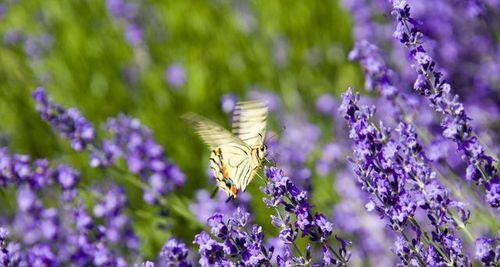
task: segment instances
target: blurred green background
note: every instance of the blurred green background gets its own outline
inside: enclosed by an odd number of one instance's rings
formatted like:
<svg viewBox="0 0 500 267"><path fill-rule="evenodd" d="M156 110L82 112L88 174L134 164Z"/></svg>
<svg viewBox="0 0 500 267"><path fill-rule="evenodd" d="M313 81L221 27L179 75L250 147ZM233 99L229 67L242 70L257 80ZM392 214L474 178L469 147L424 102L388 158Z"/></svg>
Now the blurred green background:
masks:
<svg viewBox="0 0 500 267"><path fill-rule="evenodd" d="M164 147L169 158L181 167L187 178L186 185L172 202L182 213L196 189L208 187L206 173L208 151L193 133L191 128L180 119L181 115L188 112L199 113L227 126L228 117L220 108L221 95L232 92L244 99L249 88L257 87L275 92L281 97L286 111L293 112L313 111L316 97L327 92L337 95L349 86L361 86L361 73L354 64L347 61L346 56L352 45L349 17L336 1L226 1L222 0L202 1L139 1L138 22L142 28L143 42L136 46L126 40L124 23L110 16L104 1L90 0L62 1L31 0L27 1L8 1L3 4L6 10L0 16L0 34L3 38L0 47L0 121L1 145L7 145L12 152L28 154L34 157L45 157L69 163L81 170L88 185L94 179L107 179L106 175L88 167L87 156L72 151L68 142L58 137L36 113L30 94L35 87L43 86L55 101L67 107L76 107L98 128L108 117L123 113L136 117L151 130L156 140ZM151 258L171 232L188 242L201 228L178 213L172 213L168 223L170 231L156 231L154 215L159 211L142 203L140 192L124 182L130 199L130 213L143 241L143 252ZM186 83L176 89L165 82L164 70L173 63L185 68ZM249 191L255 196L251 202L259 223L269 224L268 213L261 204L261 194L256 186ZM36 51L28 53L26 45L9 41L16 33L40 43ZM317 121L326 125L328 121Z"/></svg>

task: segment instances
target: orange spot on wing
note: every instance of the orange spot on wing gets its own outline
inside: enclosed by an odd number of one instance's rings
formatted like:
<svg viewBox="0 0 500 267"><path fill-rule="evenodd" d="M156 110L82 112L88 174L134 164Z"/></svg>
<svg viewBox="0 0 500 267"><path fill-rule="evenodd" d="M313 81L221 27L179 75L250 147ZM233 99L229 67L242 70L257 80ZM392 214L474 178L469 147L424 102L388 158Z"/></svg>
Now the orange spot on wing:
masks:
<svg viewBox="0 0 500 267"><path fill-rule="evenodd" d="M237 197L238 189L237 190L236 186L233 185L230 189L230 191L233 197L235 198Z"/></svg>

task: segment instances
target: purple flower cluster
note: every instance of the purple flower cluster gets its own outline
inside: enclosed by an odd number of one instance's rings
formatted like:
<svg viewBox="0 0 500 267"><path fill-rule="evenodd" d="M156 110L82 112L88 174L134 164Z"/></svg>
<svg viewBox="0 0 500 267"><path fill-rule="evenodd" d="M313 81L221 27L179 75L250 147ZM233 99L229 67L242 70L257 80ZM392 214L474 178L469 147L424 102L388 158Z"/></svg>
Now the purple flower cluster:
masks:
<svg viewBox="0 0 500 267"><path fill-rule="evenodd" d="M453 141L457 144L458 150L461 151L468 165L466 179L475 181L479 185L484 184L485 189L486 200L492 207L496 208L500 207L500 179L494 164L494 159L486 154L484 147L480 144L478 139L473 132L467 115L464 106L460 101L458 96L453 94L451 90L451 85L443 79L443 73L438 70L437 64L431 56L423 47L423 33L417 29L417 23L410 15L410 8L405 1L393 1L394 14L398 21L397 28L394 35L409 51L415 65L418 75L414 85L415 91L427 97L432 108L437 112L441 114L441 123L443 136Z"/></svg>
<svg viewBox="0 0 500 267"><path fill-rule="evenodd" d="M354 94L350 89L342 96L343 102L339 109L348 122L350 130L349 137L354 140L354 152L352 160L354 164L354 170L363 189L372 195L366 208L377 210L387 223L398 234L398 239L395 244L397 254L405 264L416 262L431 264L459 262L466 265L468 260L463 251L461 238L453 232L457 226L463 227L469 216L469 212L463 209L463 204L452 200L449 193L435 178L436 174L432 170L419 142L413 126L401 122L396 130L399 134L398 140L391 137L391 129L386 127L382 123L375 125L372 121L375 110L364 106L358 106L359 94ZM417 212L423 212L433 227L430 233L421 227L417 219ZM408 235L408 229L414 230L414 236L410 242ZM409 249L399 249L401 246Z"/></svg>
<svg viewBox="0 0 500 267"><path fill-rule="evenodd" d="M263 200L267 207L276 211L274 215L270 215L272 224L280 229L279 237L270 239L266 247L261 226L255 225L249 228L250 214L243 209L237 208L235 214L226 216L217 212L207 219L207 223L210 228L210 234L204 231L198 234L193 242L199 246L200 259L198 263L202 266L269 266L273 265L282 266L313 264L313 266L330 265L344 266L350 258L347 249L347 242L336 236L335 237L340 246L336 251L330 243L333 233L333 225L320 213L313 214L308 199L307 192L299 189L284 173L281 169L273 167L266 169L267 183L260 189L267 196ZM312 253L312 245L307 245L305 254L301 253L296 242L298 238L307 238L309 242L318 243L322 252L322 258L318 260Z"/></svg>
<svg viewBox="0 0 500 267"><path fill-rule="evenodd" d="M80 151L86 148L88 144L93 143L95 136L95 131L93 127L80 113L77 109L73 108L65 109L50 100L47 96L43 88L38 88L33 91L32 95L36 102L36 109L42 119L48 122L56 132L66 139L70 140L72 148L77 151Z"/></svg>
<svg viewBox="0 0 500 267"><path fill-rule="evenodd" d="M399 91L392 85L391 71L386 66L378 48L374 45L365 40L356 43L354 49L349 54L349 59L358 61L361 65L365 73L365 89L368 91L375 90L385 97L391 99L395 98Z"/></svg>
<svg viewBox="0 0 500 267"><path fill-rule="evenodd" d="M180 267L192 267L191 261L189 258L189 251L185 243L179 241L171 237L166 242L161 250L155 263L151 261L146 261L138 265L134 265L137 267L156 267L154 266L163 267L177 266Z"/></svg>
<svg viewBox="0 0 500 267"><path fill-rule="evenodd" d="M188 254L189 252L187 246L183 243L173 238L169 238L166 242L161 251L159 257L159 266L169 266L188 267L192 266L188 259Z"/></svg>
<svg viewBox="0 0 500 267"><path fill-rule="evenodd" d="M389 266L395 264L395 257L392 253L387 253L392 243L393 235L385 229L385 224L379 220L377 215L373 213L367 212L365 205L368 199L367 193L363 191L357 186L355 176L348 164L347 159L351 149L351 142L347 136L347 132L343 118L337 115L338 104L338 100L329 94L324 94L316 99L316 110L323 115L329 118L332 124L331 131L331 139L325 144L321 146L321 156L315 161L316 169L316 173L324 180L334 176L333 191L339 195L339 201L333 206L332 221L336 226L338 230L349 236L349 239L353 241L350 250L351 256L349 262L353 265L359 265L368 262L373 265Z"/></svg>
<svg viewBox="0 0 500 267"><path fill-rule="evenodd" d="M336 250L332 247L329 241L333 234L333 225L320 213L313 214L308 199L308 193L298 188L289 178L285 176L283 170L273 167L265 169L266 176L269 180L265 186L261 187L261 191L267 196L263 200L268 207L276 210L276 214L271 216L272 222L274 226L280 228L279 238L285 243L289 245L286 253L277 257L278 265L283 266L298 264L305 264L312 261L307 252L305 259L303 256L293 256L291 249L292 246L296 249L295 241L298 237L300 232L301 237L307 237L311 242L320 243L323 253L322 263L326 265L345 265L349 259L349 254L346 249L348 243L336 236L335 237L340 244L340 248Z"/></svg>
<svg viewBox="0 0 500 267"><path fill-rule="evenodd" d="M125 249L132 244L128 243L122 244L108 238L107 231L109 228L112 237L114 229L96 223L93 218L89 215L84 207L80 205L72 209L72 218L75 229L68 233L68 243L73 245L68 247L69 257L67 262L80 266L90 265L101 266L127 266L127 257L133 258L138 252ZM126 250L124 254L119 252L121 247ZM117 250L113 251L113 245L117 246ZM128 235L129 238L136 239L132 235ZM65 244L59 244L58 247L61 247ZM132 252L131 256L126 254ZM127 238L124 235L123 239Z"/></svg>
<svg viewBox="0 0 500 267"><path fill-rule="evenodd" d="M490 21L500 10L498 5L490 2L466 1L461 2L444 0L437 3L423 0L409 4L405 1L390 1L366 0L348 0L344 2L356 18L355 23L357 44L349 56L360 63L365 73L367 90L375 90L390 102L393 113L381 112L395 120L396 125L406 125L415 123L417 126L399 128L401 140L409 140L401 134L410 128L410 141L415 135L411 132L418 131L428 145L418 149L427 151L432 164L423 153L413 153L422 165L432 166L436 168L437 177L452 191L454 196L468 203L471 199L477 213L486 212L490 220L495 220L496 214L476 198L477 193L469 189L465 194L458 191L455 181L463 188L468 188L465 183L453 178L465 177L465 181L474 181L485 188L484 198L494 210L498 208L499 188L498 174L495 165L496 159L486 154L488 143L494 155L496 151L497 134L487 128L493 128L491 124L498 113L498 108L491 108L498 99L493 92L498 84L498 79L492 78L491 71L497 68L498 47L497 42L491 34L496 26ZM461 203L452 202L452 207L457 211L452 218L470 240L475 239L460 222L457 218L466 219L470 214L463 210ZM385 20L377 19L391 12L396 16L398 23L394 35L390 36L393 26ZM401 89L412 88L428 99L430 108L420 102L425 98L420 99ZM433 187L423 189L433 199L434 192L439 192L443 186L438 186L438 191ZM404 238L400 237L399 253L410 247L404 245ZM450 83L464 100L460 102L457 96L452 94ZM387 65L394 66L398 70L394 73ZM486 265L492 264L492 260L481 261ZM482 239L478 239L475 244L485 244ZM438 69L437 62L446 69ZM430 217L433 226L436 217ZM458 154L451 146L458 147ZM468 114L473 116L474 120L469 119ZM410 4L413 16L410 17ZM387 123L387 116L382 119ZM476 255L477 260L483 258ZM409 151L414 150L407 146ZM376 47L382 47L383 51Z"/></svg>
<svg viewBox="0 0 500 267"><path fill-rule="evenodd" d="M498 238L494 239L483 237L476 240L476 251L475 255L477 259L481 261L484 266L495 266L500 260L500 246ZM497 246L494 248L495 244Z"/></svg>
<svg viewBox="0 0 500 267"><path fill-rule="evenodd" d="M458 94L470 99L466 104L470 106L477 106L479 103L473 99L481 98L483 106L493 106L499 100L495 95L495 91L498 87L498 79L494 73L498 68L499 47L494 32L499 31L495 19L500 13L500 7L496 1L462 1L446 0L437 2L430 0L408 1L412 8L413 18L419 25L419 30L427 36L427 51L446 69L446 73ZM405 88L414 81L415 76L406 59L404 50L391 36L393 26L389 20L379 18L387 16L392 10L391 1L379 0L343 0L344 7L351 12L354 18L354 36L357 41L368 41L384 49L391 63L397 70L401 84Z"/></svg>
<svg viewBox="0 0 500 267"><path fill-rule="evenodd" d="M12 186L17 189L17 208L14 216L1 219L9 221L9 230L18 243L14 242L1 249L0 259L4 262L11 261L5 266L59 266L72 263L77 266L93 265L102 266L106 265L121 266L126 266L127 258L130 260L136 257L138 241L133 232L128 218L123 212L125 197L121 189L115 188L110 189L94 207L95 220L88 215L84 207L80 204L81 200L76 191L80 178L80 173L68 166L64 165L53 166L46 160L39 159L33 161L27 156L10 154L3 147L0 151L0 178L2 187ZM57 206L45 207L45 202L44 196L59 196L61 204ZM6 238L0 238L2 247ZM97 218L102 218L102 223L98 222Z"/></svg>
<svg viewBox="0 0 500 267"><path fill-rule="evenodd" d="M499 52L498 41L493 33L499 30L497 21L493 20L500 15L500 7L497 1L452 1L448 0L436 3L429 1L411 1L412 14L419 25L419 29L426 37L426 48L430 55L446 69L446 74L455 91L463 97L472 99L465 105L479 105L472 98L483 98L482 104L486 106L494 104L499 99L495 95L495 91L498 87L498 76L494 74L499 68ZM435 3L431 7L430 3Z"/></svg>
<svg viewBox="0 0 500 267"><path fill-rule="evenodd" d="M100 230L106 235L106 239L111 243L115 245L125 245L130 251L134 251L138 249L138 241L132 230L128 217L125 215L124 210L127 200L124 192L120 187L114 186L110 188L101 196L101 200L97 202L93 209L93 213L96 218L103 218L103 225Z"/></svg>
<svg viewBox="0 0 500 267"><path fill-rule="evenodd" d="M226 218L220 213L216 213L207 220L211 235L204 231L195 236L194 243L198 245L200 257L199 264L202 266L271 266L271 260L273 253L273 248L267 248L264 244L264 236L262 232L262 228L258 225L248 226L250 214L243 210L238 208L232 217Z"/></svg>
<svg viewBox="0 0 500 267"><path fill-rule="evenodd" d="M138 23L137 23L139 11L139 6L135 3L129 3L123 0L106 0L106 7L110 15L115 19L126 24L125 29L125 35L126 39L130 44L134 46L138 46L143 43L142 30Z"/></svg>
<svg viewBox="0 0 500 267"><path fill-rule="evenodd" d="M112 136L108 139L101 140L101 145L97 145L94 127L74 108L66 109L51 101L47 96L43 88L38 88L32 94L36 102L36 107L42 119L48 122L56 132L71 141L72 148L79 152L86 148L91 151L90 166L95 167L116 167L116 160L124 158L129 172L139 175L148 185L144 190L144 199L149 203L154 203L161 197L184 184L184 175L177 166L167 160L162 147L156 143L148 129L142 125L138 120L122 115L109 119L103 128ZM66 176L60 176L60 182L66 187L72 187L74 183Z"/></svg>
<svg viewBox="0 0 500 267"><path fill-rule="evenodd" d="M20 261L20 257L18 253L19 245L15 243L11 242L8 242L9 231L5 228L4 227L0 227L0 266L11 267L18 266Z"/></svg>
<svg viewBox="0 0 500 267"><path fill-rule="evenodd" d="M140 124L139 120L122 115L120 115L107 121L105 128L110 134L112 138L101 141L101 147L97 147L92 150L91 163L93 167L101 166L108 167L115 164L117 159L124 158L129 172L139 175L149 186L144 193L144 199L149 203L154 203L159 197L163 196L174 189L184 184L184 175L179 168L167 160L162 147L156 143L148 129Z"/></svg>
<svg viewBox="0 0 500 267"><path fill-rule="evenodd" d="M80 179L80 174L72 168L66 165L61 165L54 167L50 167L47 160L43 159L39 159L32 161L28 155L11 155L7 149L2 147L0 150L0 186L4 187L9 185L18 186L26 186L26 188L30 188L30 191L35 190L40 190L55 183L64 191L73 191L73 190Z"/></svg>

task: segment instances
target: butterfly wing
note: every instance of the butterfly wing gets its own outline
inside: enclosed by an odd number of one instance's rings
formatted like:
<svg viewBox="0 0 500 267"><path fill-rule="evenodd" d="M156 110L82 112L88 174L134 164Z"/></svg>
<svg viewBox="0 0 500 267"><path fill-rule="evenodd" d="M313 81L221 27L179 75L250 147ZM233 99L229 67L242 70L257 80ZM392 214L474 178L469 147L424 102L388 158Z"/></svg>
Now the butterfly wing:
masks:
<svg viewBox="0 0 500 267"><path fill-rule="evenodd" d="M232 132L236 136L253 149L254 148L262 146L266 128L266 124L268 112L268 108L265 102L260 100L252 101L238 102L233 113Z"/></svg>
<svg viewBox="0 0 500 267"><path fill-rule="evenodd" d="M251 150L247 145L243 145L232 143L223 145L212 151L210 166L213 171L217 181L218 186L231 196L235 193L231 191L231 185L234 185L238 191L244 191L252 179L258 166L252 158L251 154Z"/></svg>
<svg viewBox="0 0 500 267"><path fill-rule="evenodd" d="M241 145L245 145L242 141L230 132L225 129L217 124L201 116L196 114L191 113L183 116L184 119L191 123L194 127L197 133L202 139L212 150L217 148L225 144L229 144L231 143Z"/></svg>

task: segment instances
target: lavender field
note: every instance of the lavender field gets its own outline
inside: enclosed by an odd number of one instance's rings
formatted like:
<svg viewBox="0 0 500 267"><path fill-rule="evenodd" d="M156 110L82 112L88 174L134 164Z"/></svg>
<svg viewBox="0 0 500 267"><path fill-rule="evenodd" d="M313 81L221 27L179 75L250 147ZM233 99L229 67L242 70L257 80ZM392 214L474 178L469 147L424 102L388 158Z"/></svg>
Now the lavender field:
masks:
<svg viewBox="0 0 500 267"><path fill-rule="evenodd" d="M499 175L500 129L500 0L341 0L311 1L211 0L203 1L75 0L0 0L0 267L33 266L162 266L500 266L500 179ZM238 167L232 163L244 151L245 162L257 169L255 176L248 166L248 186L242 184ZM261 110L265 128L259 132L245 128ZM260 139L259 145L252 148L244 134ZM193 114L198 114L224 127L228 132ZM228 144L241 150L229 150Z"/></svg>

